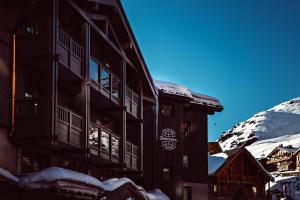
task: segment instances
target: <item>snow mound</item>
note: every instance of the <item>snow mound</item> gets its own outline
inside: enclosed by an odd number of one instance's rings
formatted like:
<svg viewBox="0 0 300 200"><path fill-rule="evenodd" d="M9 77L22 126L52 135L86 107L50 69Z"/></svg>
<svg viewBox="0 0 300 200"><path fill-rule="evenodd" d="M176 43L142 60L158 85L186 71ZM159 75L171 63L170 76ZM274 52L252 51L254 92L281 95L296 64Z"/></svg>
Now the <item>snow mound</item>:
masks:
<svg viewBox="0 0 300 200"><path fill-rule="evenodd" d="M277 146L281 144L285 146L292 145L296 148L300 146L300 97L288 101L280 104L270 109L256 114L249 119L236 125L231 129L227 131L222 134L218 141L223 150L228 150L236 148L242 146L248 146L247 148L256 158L260 158L266 156L273 149ZM290 142L285 142L288 140Z"/></svg>
<svg viewBox="0 0 300 200"><path fill-rule="evenodd" d="M147 195L147 196L149 199L150 200L170 200L170 198L166 195L159 189L158 190L157 188L153 190L148 192Z"/></svg>
<svg viewBox="0 0 300 200"><path fill-rule="evenodd" d="M223 165L226 160L227 160L228 156L226 153L217 153L219 154L209 155L208 156L208 173L209 175L213 174Z"/></svg>
<svg viewBox="0 0 300 200"><path fill-rule="evenodd" d="M20 178L20 182L21 184L30 188L40 188L42 184L45 187L47 187L47 183L49 183L60 180L65 180L72 181L89 185L103 189L105 188L104 184L97 179L91 176L85 174L70 170L62 168L56 167L51 167L38 172L32 173L26 176Z"/></svg>
<svg viewBox="0 0 300 200"><path fill-rule="evenodd" d="M18 183L19 182L19 178L14 175L9 171L1 167L0 168L0 176L4 177L6 179L15 183Z"/></svg>

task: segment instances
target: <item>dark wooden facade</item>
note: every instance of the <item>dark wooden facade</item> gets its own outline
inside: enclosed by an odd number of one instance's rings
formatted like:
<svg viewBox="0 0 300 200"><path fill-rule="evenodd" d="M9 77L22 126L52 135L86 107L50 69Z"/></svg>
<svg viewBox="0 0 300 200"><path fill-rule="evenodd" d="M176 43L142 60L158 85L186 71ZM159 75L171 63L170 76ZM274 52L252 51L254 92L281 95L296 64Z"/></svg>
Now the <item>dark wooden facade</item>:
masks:
<svg viewBox="0 0 300 200"><path fill-rule="evenodd" d="M209 142L208 145L208 154L210 155L222 152L222 150L218 142Z"/></svg>
<svg viewBox="0 0 300 200"><path fill-rule="evenodd" d="M286 171L295 170L298 162L297 161L297 149L290 146L284 147L282 145L277 147L265 158L266 159L262 163L268 171L273 171L282 172Z"/></svg>
<svg viewBox="0 0 300 200"><path fill-rule="evenodd" d="M52 166L59 166L87 173L102 179L106 178L126 175L142 183L144 148L143 133L155 135L155 126L148 126L144 129L144 111L153 117L156 113L155 109L157 93L152 80L130 27L120 1L49 0L43 1L14 1L2 2L0 7L3 15L8 18L7 22L1 21L2 28L0 48L1 62L1 141L4 155L1 164L8 169L19 174L35 171Z"/></svg>
<svg viewBox="0 0 300 200"><path fill-rule="evenodd" d="M156 151L157 159L157 166L156 171L158 179L158 186L173 200L208 199L207 151L208 146L207 145L208 138L207 133L208 123L207 118L208 114L221 111L222 107L216 99L214 99L216 105L200 104L197 101L196 94L188 96L179 95L175 92L162 89L160 83L157 84L160 91L159 96L158 125L158 143ZM178 85L178 90L182 87ZM176 90L176 86L172 89ZM199 98L203 97L197 96Z"/></svg>
<svg viewBox="0 0 300 200"><path fill-rule="evenodd" d="M268 182L273 180L272 176L267 172L251 154L244 148L242 147L240 148L224 152L228 157L226 160L216 171L209 175L209 199L213 200L216 199L237 199L235 200L243 199L247 199L251 200L258 199L262 200L271 198L266 194L265 186Z"/></svg>

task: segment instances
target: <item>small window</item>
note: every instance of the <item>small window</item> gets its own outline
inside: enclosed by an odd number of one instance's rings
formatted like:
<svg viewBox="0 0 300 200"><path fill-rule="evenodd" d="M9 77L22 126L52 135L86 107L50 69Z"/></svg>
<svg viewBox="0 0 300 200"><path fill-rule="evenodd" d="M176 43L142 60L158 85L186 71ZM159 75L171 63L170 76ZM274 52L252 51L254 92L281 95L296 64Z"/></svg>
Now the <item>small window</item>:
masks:
<svg viewBox="0 0 300 200"><path fill-rule="evenodd" d="M186 136L190 135L191 130L191 126L190 122L185 121L184 123L183 121L183 134Z"/></svg>
<svg viewBox="0 0 300 200"><path fill-rule="evenodd" d="M110 137L109 133L106 131L102 130L101 133L101 150L105 152L109 153L109 149Z"/></svg>
<svg viewBox="0 0 300 200"><path fill-rule="evenodd" d="M90 58L89 63L89 73L90 79L96 82L99 82L99 69L98 65L94 60Z"/></svg>
<svg viewBox="0 0 300 200"><path fill-rule="evenodd" d="M110 75L108 71L106 69L102 68L101 71L101 85L102 89L105 89L106 91L110 91Z"/></svg>
<svg viewBox="0 0 300 200"><path fill-rule="evenodd" d="M119 138L118 138L114 136L111 137L112 141L111 146L112 144L112 148L111 150L113 151L111 152L113 156L118 157L119 157Z"/></svg>
<svg viewBox="0 0 300 200"><path fill-rule="evenodd" d="M163 104L165 105L162 105L162 115L166 117L168 117L172 115L172 106L167 104Z"/></svg>
<svg viewBox="0 0 300 200"><path fill-rule="evenodd" d="M189 156L187 155L183 155L183 168L189 168Z"/></svg>
<svg viewBox="0 0 300 200"><path fill-rule="evenodd" d="M162 170L163 174L163 179L167 180L171 180L172 172L171 174L171 169L169 168L163 168L163 172Z"/></svg>
<svg viewBox="0 0 300 200"><path fill-rule="evenodd" d="M228 168L227 170L227 174L228 178L231 178L232 174L232 172L231 168Z"/></svg>
<svg viewBox="0 0 300 200"><path fill-rule="evenodd" d="M97 127L90 124L89 127L89 146L96 147L94 148L99 148L99 129Z"/></svg>

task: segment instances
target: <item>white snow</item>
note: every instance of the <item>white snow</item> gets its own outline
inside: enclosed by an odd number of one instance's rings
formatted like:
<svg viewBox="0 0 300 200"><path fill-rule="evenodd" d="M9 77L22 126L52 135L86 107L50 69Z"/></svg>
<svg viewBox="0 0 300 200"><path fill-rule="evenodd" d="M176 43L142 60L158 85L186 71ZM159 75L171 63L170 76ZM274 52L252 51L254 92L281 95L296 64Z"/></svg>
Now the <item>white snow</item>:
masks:
<svg viewBox="0 0 300 200"><path fill-rule="evenodd" d="M231 129L227 131L220 137L219 142L223 150L227 150L239 147L240 146L248 146L247 149L257 158L262 158L269 154L273 149L281 144L284 146L293 145L294 149L300 147L300 97L288 101L280 104L266 111L258 113L249 119L236 125Z"/></svg>
<svg viewBox="0 0 300 200"><path fill-rule="evenodd" d="M280 176L275 178L275 182L270 184L270 191L279 191L283 192L283 190L284 184L287 188L286 195L292 198L293 199L299 199L300 185L300 177L280 177Z"/></svg>
<svg viewBox="0 0 300 200"><path fill-rule="evenodd" d="M30 188L38 188L42 186L43 184L43 187L47 187L46 183L50 183L54 181L61 180L67 180L85 184L97 187L102 189L106 188L105 187L102 182L95 178L85 174L70 170L57 167L51 167L38 172L32 173L26 176L20 178L20 183Z"/></svg>
<svg viewBox="0 0 300 200"><path fill-rule="evenodd" d="M187 97L193 99L191 91L186 87L175 83L172 83L164 81L156 80L155 83L156 87L161 91L165 93Z"/></svg>
<svg viewBox="0 0 300 200"><path fill-rule="evenodd" d="M147 195L147 197L151 200L170 200L170 198L161 191L161 190L157 188L153 190L148 192Z"/></svg>
<svg viewBox="0 0 300 200"><path fill-rule="evenodd" d="M214 173L215 173L215 171L221 167L226 160L227 160L228 156L226 153L219 153L212 155L208 155L208 174L210 175Z"/></svg>
<svg viewBox="0 0 300 200"><path fill-rule="evenodd" d="M9 171L1 167L0 168L0 176L1 176L13 182L17 183L19 182L19 178L14 175Z"/></svg>
<svg viewBox="0 0 300 200"><path fill-rule="evenodd" d="M114 178L108 179L104 181L103 182L104 186L106 191L113 191L118 188L125 184L129 183L136 187L138 189L139 189L137 185L131 180L125 177L121 178Z"/></svg>

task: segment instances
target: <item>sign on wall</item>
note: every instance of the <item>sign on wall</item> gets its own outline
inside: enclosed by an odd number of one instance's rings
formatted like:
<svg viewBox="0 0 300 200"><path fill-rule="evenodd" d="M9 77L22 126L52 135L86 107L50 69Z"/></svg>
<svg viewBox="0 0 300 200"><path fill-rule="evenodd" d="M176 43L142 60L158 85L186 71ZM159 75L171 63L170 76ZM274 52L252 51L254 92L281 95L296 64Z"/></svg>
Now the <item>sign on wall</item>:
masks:
<svg viewBox="0 0 300 200"><path fill-rule="evenodd" d="M166 150L170 151L176 149L176 145L178 141L176 138L176 134L175 130L174 130L170 128L166 128L162 130L159 140L162 142L162 147Z"/></svg>

